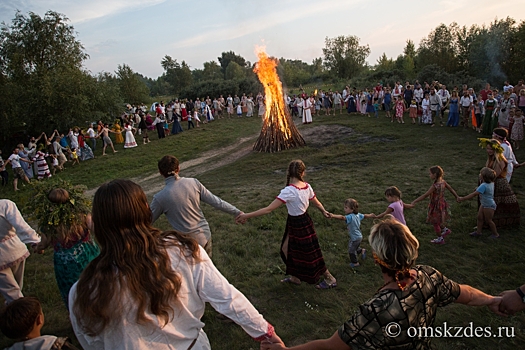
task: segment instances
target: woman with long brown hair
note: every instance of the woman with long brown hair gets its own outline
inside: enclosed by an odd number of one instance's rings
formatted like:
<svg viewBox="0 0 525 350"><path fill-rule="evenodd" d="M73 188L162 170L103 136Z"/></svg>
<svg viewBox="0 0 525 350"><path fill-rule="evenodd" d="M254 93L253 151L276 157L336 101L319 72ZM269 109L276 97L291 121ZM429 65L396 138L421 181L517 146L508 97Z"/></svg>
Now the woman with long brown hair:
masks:
<svg viewBox="0 0 525 350"><path fill-rule="evenodd" d="M84 349L210 349L210 344L202 328L204 324L200 320L205 310L205 302L209 302L219 312L236 322L255 340L268 339L273 342L281 342L272 327L242 294L230 284L215 267L204 250L196 241L175 231L162 232L151 225L152 217L145 194L138 185L128 180L115 180L101 186L96 192L93 202L93 231L102 253L87 266L77 284L72 287L70 295L71 312L70 317L77 338Z"/></svg>

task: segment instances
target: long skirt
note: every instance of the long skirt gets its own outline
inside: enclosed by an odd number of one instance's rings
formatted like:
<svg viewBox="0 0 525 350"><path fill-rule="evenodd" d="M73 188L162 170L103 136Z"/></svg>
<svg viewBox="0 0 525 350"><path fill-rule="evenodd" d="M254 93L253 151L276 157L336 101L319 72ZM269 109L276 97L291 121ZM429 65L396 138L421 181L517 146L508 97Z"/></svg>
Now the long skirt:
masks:
<svg viewBox="0 0 525 350"><path fill-rule="evenodd" d="M79 149L80 150L81 150L80 156L80 160L84 161L90 159L94 158L94 155L92 149L85 143L83 148Z"/></svg>
<svg viewBox="0 0 525 350"><path fill-rule="evenodd" d="M520 207L516 196L505 178L498 177L495 181L494 192L494 197L497 207L493 217L493 221L497 227L516 226L520 226Z"/></svg>
<svg viewBox="0 0 525 350"><path fill-rule="evenodd" d="M288 215L286 227L281 246L281 257L286 265L286 274L299 278L302 281L312 284L316 283L319 279L327 270L312 221L307 212L298 216ZM283 252L283 246L288 236L287 257Z"/></svg>
<svg viewBox="0 0 525 350"><path fill-rule="evenodd" d="M171 133L173 136L173 134L177 134L184 131L183 130L182 127L179 121L178 120L177 115L176 117L175 115L174 120Z"/></svg>
<svg viewBox="0 0 525 350"><path fill-rule="evenodd" d="M59 245L56 248L54 254L54 265L55 275L61 296L68 310L69 310L68 301L69 292L72 286L79 278L84 269L93 259L99 255L99 248L96 243L89 241L80 241L72 247L67 249L63 248Z"/></svg>

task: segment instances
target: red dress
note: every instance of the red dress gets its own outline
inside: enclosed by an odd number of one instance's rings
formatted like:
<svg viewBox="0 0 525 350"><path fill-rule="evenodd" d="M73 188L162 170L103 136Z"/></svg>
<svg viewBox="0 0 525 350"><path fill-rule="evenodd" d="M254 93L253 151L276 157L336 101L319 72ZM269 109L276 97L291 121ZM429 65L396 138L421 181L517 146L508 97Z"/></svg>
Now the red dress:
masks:
<svg viewBox="0 0 525 350"><path fill-rule="evenodd" d="M433 184L434 188L434 192L430 196L430 202L428 208L427 218L427 222L433 225L437 224L439 225L443 224L448 221L450 216L449 211L449 206L445 199L446 182L442 181Z"/></svg>

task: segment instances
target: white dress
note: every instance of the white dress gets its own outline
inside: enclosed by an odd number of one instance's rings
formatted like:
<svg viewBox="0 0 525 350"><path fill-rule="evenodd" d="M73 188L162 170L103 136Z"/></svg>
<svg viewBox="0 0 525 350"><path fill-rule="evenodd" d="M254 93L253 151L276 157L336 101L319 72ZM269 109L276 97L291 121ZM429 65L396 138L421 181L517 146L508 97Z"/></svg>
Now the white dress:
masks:
<svg viewBox="0 0 525 350"><path fill-rule="evenodd" d="M304 100L303 105L303 124L310 123L312 122L312 117L311 110L312 104L309 98L308 98Z"/></svg>
<svg viewBox="0 0 525 350"><path fill-rule="evenodd" d="M124 128L126 132L124 148L132 148L137 146L137 144L132 131L133 129L130 124Z"/></svg>

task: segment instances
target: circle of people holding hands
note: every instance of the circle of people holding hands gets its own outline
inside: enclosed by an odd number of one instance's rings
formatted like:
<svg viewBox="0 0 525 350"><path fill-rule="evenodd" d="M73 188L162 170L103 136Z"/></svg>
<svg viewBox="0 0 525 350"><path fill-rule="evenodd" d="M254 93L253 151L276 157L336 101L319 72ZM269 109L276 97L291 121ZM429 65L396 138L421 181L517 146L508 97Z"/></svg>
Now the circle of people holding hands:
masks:
<svg viewBox="0 0 525 350"><path fill-rule="evenodd" d="M12 201L0 199L0 291L8 304L0 312L0 329L6 336L20 341L13 346L57 345L74 347L62 338L40 335L45 320L38 299L22 295L24 264L29 252L25 244L30 244L36 254L53 246L56 280L77 338L83 349L211 349L201 320L207 302L218 312L236 323L264 349L286 349L274 328L241 292L229 283L212 262L212 239L210 227L201 209L201 202L234 216L237 223L244 223L251 218L268 214L285 204L288 215L279 251L288 275L280 283L294 285L308 282L320 290L337 288L337 280L326 266L312 219L308 213L310 202L324 217L344 221L349 235L348 251L351 268L358 268L370 254L384 283L332 336L295 347L291 349L350 349L356 346L375 349L398 346L406 348L428 348L431 338L408 336L407 328L432 326L438 308L454 302L471 306L486 306L497 314L505 316L525 309L525 285L496 296L488 295L472 286L456 283L431 266L416 264L419 242L407 225L403 212L429 197L427 220L437 235L431 242L439 246L452 231L447 225L450 209L445 197L446 189L459 201L480 198L476 229L470 236L481 236L485 223L491 231L490 239L499 239L498 227L519 225L520 219L518 202L508 182L508 160L504 157L506 129L495 129L493 139L480 139L480 145L486 150L487 160L479 175L479 185L474 192L461 197L445 180L445 173L440 166L431 166L428 173L431 185L427 191L409 204L403 202L401 191L393 185L384 190L388 208L381 214L361 214L358 202L352 198L345 200L340 214L327 211L306 179L306 165L300 160L291 161L287 170L286 185L269 205L247 214L213 194L195 178L181 177L178 158L165 155L158 163L158 170L165 180L165 186L149 203L141 187L130 180L114 180L104 184L96 191L91 208L87 208L83 195L72 186L64 185L43 193L45 210L39 211L41 235L28 225ZM371 228L369 238L371 253L360 247L363 237L360 227L361 221L368 218L379 219ZM162 231L152 225L163 213L174 230ZM398 323L402 329L399 337L389 337L384 328L392 322Z"/></svg>

